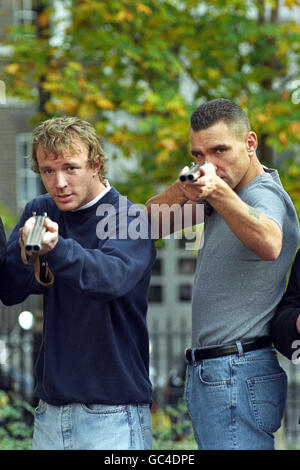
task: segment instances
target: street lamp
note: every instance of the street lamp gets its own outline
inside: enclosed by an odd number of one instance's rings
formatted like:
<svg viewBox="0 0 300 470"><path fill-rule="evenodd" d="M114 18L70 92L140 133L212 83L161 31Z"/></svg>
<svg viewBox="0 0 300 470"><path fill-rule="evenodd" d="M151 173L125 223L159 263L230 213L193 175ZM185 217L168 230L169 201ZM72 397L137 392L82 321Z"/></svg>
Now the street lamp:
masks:
<svg viewBox="0 0 300 470"><path fill-rule="evenodd" d="M34 324L34 317L32 313L28 311L24 311L22 312L21 312L18 318L18 322L21 328L26 331L31 330Z"/></svg>

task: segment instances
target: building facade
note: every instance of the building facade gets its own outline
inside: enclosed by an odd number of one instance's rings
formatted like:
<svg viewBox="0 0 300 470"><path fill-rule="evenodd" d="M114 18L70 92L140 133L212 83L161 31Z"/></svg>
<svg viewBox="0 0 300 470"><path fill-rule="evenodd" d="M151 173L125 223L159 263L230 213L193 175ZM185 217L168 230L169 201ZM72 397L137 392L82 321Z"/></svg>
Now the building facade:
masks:
<svg viewBox="0 0 300 470"><path fill-rule="evenodd" d="M185 348L190 347L191 335L191 302L193 279L196 263L197 249L186 249L187 239L173 237L158 245L157 259L153 268L149 297L148 323L150 335L151 378L154 385L155 397L159 405L170 401L170 384L178 388L181 398L183 393L184 371L185 366L184 353ZM0 203L9 209L17 218L27 202L43 191L39 176L32 172L30 161L27 157L32 129L32 119L36 112L34 104L21 103L6 96L5 84L1 78L1 68L5 63L5 58L10 51L1 44L6 25L29 23L35 19L34 0L0 0L0 140L1 144L0 161ZM21 396L31 400L34 383L33 376L33 364L40 341L43 321L41 299L32 297L22 304L7 308L0 304L0 388L9 387L12 382L17 385ZM299 435L295 418L300 412L299 385L299 375L294 367L284 361L285 368L290 370L291 385L286 417L286 422L290 429L291 441L295 441ZM26 331L19 322L20 315L23 311L32 313L35 321L32 327ZM119 162L110 163L108 177L113 184L121 173ZM1 373L10 379L6 382Z"/></svg>
<svg viewBox="0 0 300 470"><path fill-rule="evenodd" d="M190 305L193 275L196 257L195 252L184 248L184 239L167 239L158 250L157 260L155 264L150 288L148 321L151 345L151 375L155 388L162 390L168 384L171 375L181 371L184 364L184 349L190 345L191 316ZM4 95L0 103L0 140L1 144L0 165L0 205L5 206L17 220L27 201L42 193L43 189L39 176L31 171L31 163L28 157L32 126L32 120L36 112L34 104L21 102ZM32 373L35 352L38 348L42 330L42 299L32 296L23 304L11 307L0 306L0 367L18 382L27 397L31 394L31 388L33 384ZM5 31L4 26L31 23L35 17L33 0L0 0L0 31ZM113 185L122 174L120 160L115 160L108 165L108 178ZM28 332L21 328L19 321L20 313L30 311L36 321ZM0 34L0 84L1 82L1 68L5 63L5 57L9 54L9 50L1 45L1 32ZM26 351L21 351L23 339L27 342ZM159 398L160 402L166 399L160 394ZM6 229L8 237L10 228ZM19 378L24 375L24 380Z"/></svg>

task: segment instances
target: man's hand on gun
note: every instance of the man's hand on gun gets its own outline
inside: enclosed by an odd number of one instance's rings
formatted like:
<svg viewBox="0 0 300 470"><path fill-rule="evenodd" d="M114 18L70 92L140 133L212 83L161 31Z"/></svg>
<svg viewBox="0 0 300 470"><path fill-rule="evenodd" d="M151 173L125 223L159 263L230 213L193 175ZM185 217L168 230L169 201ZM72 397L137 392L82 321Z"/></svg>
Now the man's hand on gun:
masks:
<svg viewBox="0 0 300 470"><path fill-rule="evenodd" d="M187 166L183 168L179 174L179 180L181 184L183 191L190 201L196 201L207 198L216 188L217 181L218 177L217 178L215 167L213 164L204 162L202 165L193 165L189 167Z"/></svg>
<svg viewBox="0 0 300 470"><path fill-rule="evenodd" d="M44 214L39 216L34 215L28 219L24 225L20 230L20 236L19 240L20 246L25 246L26 253L30 256L32 253L36 253L39 255L45 255L54 248L58 241L58 224L54 222Z"/></svg>

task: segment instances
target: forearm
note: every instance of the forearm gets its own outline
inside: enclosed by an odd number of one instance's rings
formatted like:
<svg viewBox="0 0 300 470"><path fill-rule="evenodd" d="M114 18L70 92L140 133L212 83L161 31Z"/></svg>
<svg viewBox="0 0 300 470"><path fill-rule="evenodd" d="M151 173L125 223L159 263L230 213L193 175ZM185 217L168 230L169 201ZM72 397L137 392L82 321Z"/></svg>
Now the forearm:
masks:
<svg viewBox="0 0 300 470"><path fill-rule="evenodd" d="M5 305L15 305L25 300L29 295L36 294L43 294L43 287L37 283L35 279L33 265L25 265L21 258L21 252L19 244L16 239L10 239L8 243L5 261L1 269L0 282L0 298Z"/></svg>
<svg viewBox="0 0 300 470"><path fill-rule="evenodd" d="M223 185L218 192L217 190L206 199L222 217L230 229L245 246L257 254L261 258L265 260L274 260L279 256L282 245L282 234L280 228L275 222L265 215L247 204L227 185Z"/></svg>
<svg viewBox="0 0 300 470"><path fill-rule="evenodd" d="M300 308L299 310L299 314L296 321L296 328L298 333L300 334Z"/></svg>
<svg viewBox="0 0 300 470"><path fill-rule="evenodd" d="M153 197L146 202L147 210L151 212L151 206L157 204L157 205L164 204L171 206L175 203L181 205L185 204L188 200L187 196L183 192L182 186L179 181L175 181L174 183L161 193Z"/></svg>
<svg viewBox="0 0 300 470"><path fill-rule="evenodd" d="M108 240L98 247L100 248L88 249L82 246L74 240L60 238L54 249L47 254L46 258L50 268L53 273L56 280L65 282L75 287L78 291L95 297L99 297L103 300L108 301L125 295L133 289L146 272L151 270L154 254L152 243L148 240Z"/></svg>
<svg viewBox="0 0 300 470"><path fill-rule="evenodd" d="M146 204L149 220L151 224L153 237L158 239L169 235L175 232L198 224L203 223L203 211L197 210L197 201L191 201L184 193L181 185L178 180L164 191L148 200Z"/></svg>

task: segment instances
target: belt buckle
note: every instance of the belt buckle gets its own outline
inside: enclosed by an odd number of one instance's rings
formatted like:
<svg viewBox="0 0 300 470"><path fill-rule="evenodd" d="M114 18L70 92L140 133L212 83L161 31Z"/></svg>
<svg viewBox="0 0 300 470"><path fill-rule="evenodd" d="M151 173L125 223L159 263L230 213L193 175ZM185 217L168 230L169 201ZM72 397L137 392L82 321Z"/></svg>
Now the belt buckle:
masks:
<svg viewBox="0 0 300 470"><path fill-rule="evenodd" d="M195 357L195 349L193 348L186 348L185 351L185 355L187 360L192 362L196 362ZM190 353L191 357L190 359L188 356L188 352Z"/></svg>

